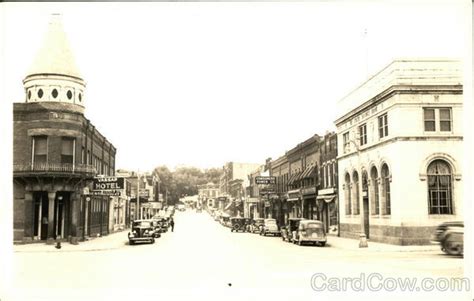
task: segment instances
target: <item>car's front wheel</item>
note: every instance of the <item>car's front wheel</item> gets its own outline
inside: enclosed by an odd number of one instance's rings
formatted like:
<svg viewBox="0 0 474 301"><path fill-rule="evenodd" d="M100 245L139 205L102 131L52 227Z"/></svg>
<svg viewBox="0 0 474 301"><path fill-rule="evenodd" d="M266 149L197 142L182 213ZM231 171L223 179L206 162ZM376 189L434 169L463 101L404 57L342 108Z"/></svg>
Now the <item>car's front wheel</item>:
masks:
<svg viewBox="0 0 474 301"><path fill-rule="evenodd" d="M152 238L151 240L151 244L154 244L155 242L155 238Z"/></svg>
<svg viewBox="0 0 474 301"><path fill-rule="evenodd" d="M134 241L130 240L129 241L129 245L133 245L136 243Z"/></svg>
<svg viewBox="0 0 474 301"><path fill-rule="evenodd" d="M450 255L459 255L463 254L463 246L461 242L456 240L454 235L450 235L445 239L444 246L445 252Z"/></svg>

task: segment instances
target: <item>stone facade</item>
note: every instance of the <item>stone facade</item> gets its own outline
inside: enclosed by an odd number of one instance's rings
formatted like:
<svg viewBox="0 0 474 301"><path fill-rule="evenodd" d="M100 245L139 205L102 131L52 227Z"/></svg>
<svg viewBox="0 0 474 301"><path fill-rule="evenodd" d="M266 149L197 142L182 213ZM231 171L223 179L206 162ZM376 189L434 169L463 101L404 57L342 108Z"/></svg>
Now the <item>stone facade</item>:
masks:
<svg viewBox="0 0 474 301"><path fill-rule="evenodd" d="M338 141L338 164L341 236L355 237L362 231L370 240L399 244L428 244L434 229L439 223L449 220L462 220L462 174L461 167L463 138L462 129L462 82L459 62L447 60L400 60L392 63L342 100L340 104L341 111L336 121Z"/></svg>

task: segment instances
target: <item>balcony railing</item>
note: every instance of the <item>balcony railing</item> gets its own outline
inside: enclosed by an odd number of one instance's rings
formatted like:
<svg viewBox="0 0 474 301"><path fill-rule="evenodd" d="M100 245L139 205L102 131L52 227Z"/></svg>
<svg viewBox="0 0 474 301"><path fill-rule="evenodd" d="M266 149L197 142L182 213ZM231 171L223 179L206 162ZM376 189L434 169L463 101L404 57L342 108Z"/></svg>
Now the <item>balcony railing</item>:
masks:
<svg viewBox="0 0 474 301"><path fill-rule="evenodd" d="M37 163L33 164L13 164L13 172L16 173L57 173L68 174L66 173L73 174L96 174L97 172L96 168L91 165L78 164L60 163Z"/></svg>

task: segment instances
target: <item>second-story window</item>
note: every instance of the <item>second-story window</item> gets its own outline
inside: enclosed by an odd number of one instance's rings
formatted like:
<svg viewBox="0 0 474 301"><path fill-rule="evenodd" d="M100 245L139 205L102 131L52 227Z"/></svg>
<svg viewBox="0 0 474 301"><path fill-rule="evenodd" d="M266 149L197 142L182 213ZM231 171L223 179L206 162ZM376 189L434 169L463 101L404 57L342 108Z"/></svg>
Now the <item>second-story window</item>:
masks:
<svg viewBox="0 0 474 301"><path fill-rule="evenodd" d="M367 144L367 128L366 124L362 124L364 125L359 126L359 135L360 145L364 145Z"/></svg>
<svg viewBox="0 0 474 301"><path fill-rule="evenodd" d="M431 108L425 108L424 111L424 130L427 131L435 131L436 129L435 113L435 109Z"/></svg>
<svg viewBox="0 0 474 301"><path fill-rule="evenodd" d="M349 143L350 145L349 138L349 132L347 132L343 134L343 152L346 153L349 151Z"/></svg>
<svg viewBox="0 0 474 301"><path fill-rule="evenodd" d="M380 138L386 137L388 134L388 122L387 115L386 113L378 117L378 121L379 137Z"/></svg>
<svg viewBox="0 0 474 301"><path fill-rule="evenodd" d="M440 127L440 131L446 131L450 132L451 130L451 109L449 108L440 108L439 111L439 117L440 123L439 121Z"/></svg>
<svg viewBox="0 0 474 301"><path fill-rule="evenodd" d="M334 185L333 178L333 164L331 163L328 164L329 171L329 175L328 179L329 179L328 187L332 187Z"/></svg>
<svg viewBox="0 0 474 301"><path fill-rule="evenodd" d="M33 163L36 164L46 163L47 161L47 137L45 136L37 136L33 138Z"/></svg>
<svg viewBox="0 0 474 301"><path fill-rule="evenodd" d="M74 151L74 145L75 139L73 138L68 137L64 137L62 138L61 151L61 163L73 164L74 160L74 155L73 157Z"/></svg>
<svg viewBox="0 0 474 301"><path fill-rule="evenodd" d="M433 132L437 131L444 132L450 132L452 129L452 115L451 108L423 108L424 126L424 130L427 132Z"/></svg>

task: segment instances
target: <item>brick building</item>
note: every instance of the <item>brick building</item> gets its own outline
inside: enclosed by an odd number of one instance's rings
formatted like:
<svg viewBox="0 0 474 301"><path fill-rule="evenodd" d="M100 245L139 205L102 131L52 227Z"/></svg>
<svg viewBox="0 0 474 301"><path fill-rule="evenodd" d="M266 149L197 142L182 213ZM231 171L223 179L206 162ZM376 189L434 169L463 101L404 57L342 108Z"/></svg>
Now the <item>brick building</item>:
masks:
<svg viewBox="0 0 474 301"><path fill-rule="evenodd" d="M318 208L316 202L318 179L318 171L320 164L320 152L319 150L321 138L317 135L314 136L300 143L286 153L289 166L289 176L287 184L288 186L287 211L288 217L302 217L310 219L318 219Z"/></svg>
<svg viewBox="0 0 474 301"><path fill-rule="evenodd" d="M321 162L319 170L319 174L317 203L320 213L319 219L324 223L326 231L331 234L338 234L339 225L338 210L338 200L337 196L338 180L337 155L337 136L335 132L331 132L326 134L322 139L320 144Z"/></svg>
<svg viewBox="0 0 474 301"><path fill-rule="evenodd" d="M23 82L25 91L25 103L14 103L13 118L14 141L13 145L14 225L14 241L42 240L107 234L109 230L109 219L111 196L96 196L88 194L92 186L92 178L98 174L109 176L114 176L116 149L94 126L84 115L84 96L85 84L77 68L59 17L53 16L42 48Z"/></svg>

